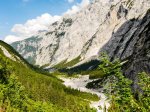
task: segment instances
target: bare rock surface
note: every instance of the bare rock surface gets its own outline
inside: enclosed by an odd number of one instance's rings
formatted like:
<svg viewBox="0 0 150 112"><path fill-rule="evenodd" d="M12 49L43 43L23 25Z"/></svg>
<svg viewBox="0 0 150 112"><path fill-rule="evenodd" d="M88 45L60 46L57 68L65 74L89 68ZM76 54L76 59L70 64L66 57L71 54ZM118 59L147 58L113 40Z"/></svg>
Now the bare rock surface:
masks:
<svg viewBox="0 0 150 112"><path fill-rule="evenodd" d="M93 0L90 5L89 5L76 14L71 16L65 16L59 21L54 23L50 26L48 31L37 34L37 35L25 40L13 43L12 46L25 58L31 63L42 66L45 65L51 67L65 60L68 62L80 56L81 58L79 64L84 63L89 60L93 57L98 57L100 52L107 52L111 59L119 58L122 60L129 59L128 64L124 68L124 72L130 76L132 73L135 74L142 71L150 72L149 57L149 25L150 18L149 16L150 0ZM135 76L133 74L131 78ZM135 73L133 72L138 71Z"/></svg>

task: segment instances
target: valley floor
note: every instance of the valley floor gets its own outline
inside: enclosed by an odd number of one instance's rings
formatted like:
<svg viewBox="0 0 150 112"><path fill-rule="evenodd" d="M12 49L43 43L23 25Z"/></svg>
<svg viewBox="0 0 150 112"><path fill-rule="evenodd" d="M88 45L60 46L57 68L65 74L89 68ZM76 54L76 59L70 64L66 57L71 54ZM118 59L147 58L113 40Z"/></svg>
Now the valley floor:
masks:
<svg viewBox="0 0 150 112"><path fill-rule="evenodd" d="M86 88L87 83L94 81L89 79L89 75L80 76L80 75L76 78L71 78L73 77L69 78L64 77L60 76L62 77L58 77L65 82L63 84L67 86L68 87L70 87L74 89L77 89L83 92L86 92L98 95L98 96L100 99L100 100L95 102L91 101L91 105L90 103L91 108L96 108L97 110L97 112L105 112L103 111L109 107L109 101L108 101L106 96L101 92L101 89L97 90L99 89L90 89Z"/></svg>

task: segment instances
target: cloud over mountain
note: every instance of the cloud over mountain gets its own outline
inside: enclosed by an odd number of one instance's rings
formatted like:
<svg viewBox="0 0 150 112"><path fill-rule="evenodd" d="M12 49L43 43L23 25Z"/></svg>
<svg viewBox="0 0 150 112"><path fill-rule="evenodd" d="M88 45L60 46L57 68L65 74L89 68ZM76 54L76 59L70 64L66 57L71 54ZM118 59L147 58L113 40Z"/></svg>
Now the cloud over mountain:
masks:
<svg viewBox="0 0 150 112"><path fill-rule="evenodd" d="M11 43L17 40L21 40L29 37L33 35L38 34L36 33L40 30L47 30L50 24L54 22L59 20L62 17L60 16L51 16L50 14L46 13L42 14L42 15L35 18L36 19L26 20L28 21L24 24L15 24L11 30L14 34L15 32L15 35L10 35L6 36L4 41L10 43Z"/></svg>
<svg viewBox="0 0 150 112"><path fill-rule="evenodd" d="M4 41L8 43L12 43L13 42L18 41L31 37L32 35L36 35L38 32L39 31L44 30L48 30L48 28L53 22L57 21L62 17L57 15L53 16L48 13L45 13L40 16L39 16L34 19L27 20L24 24L15 24L11 30L11 33L12 31L14 35L9 35L5 37ZM86 6L90 3L90 0L82 0L81 3L77 3L77 4L72 6L70 10L69 8L65 13L62 14L65 15L71 15L76 13ZM73 0L69 0L67 1L71 3L75 1ZM24 0L26 1L28 0Z"/></svg>
<svg viewBox="0 0 150 112"><path fill-rule="evenodd" d="M77 4L72 6L72 8L67 10L64 14L66 14L71 15L76 13L82 9L83 8L90 4L90 0L82 0L81 3L77 3Z"/></svg>

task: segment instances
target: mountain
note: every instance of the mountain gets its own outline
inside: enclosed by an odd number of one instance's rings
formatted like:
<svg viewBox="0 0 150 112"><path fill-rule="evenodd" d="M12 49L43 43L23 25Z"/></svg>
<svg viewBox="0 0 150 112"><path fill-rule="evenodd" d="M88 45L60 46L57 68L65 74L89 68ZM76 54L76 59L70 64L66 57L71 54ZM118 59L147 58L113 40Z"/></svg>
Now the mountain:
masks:
<svg viewBox="0 0 150 112"><path fill-rule="evenodd" d="M40 112L38 111L45 112L84 112L82 111L94 112L97 110L90 108L89 104L90 104L89 100L93 101L97 101L98 99L97 95L93 95L89 93L83 92L81 92L77 90L65 87L62 83L62 81L58 79L53 75L36 68L26 62L11 46L7 44L2 41L0 41L0 103L0 111L3 112Z"/></svg>
<svg viewBox="0 0 150 112"><path fill-rule="evenodd" d="M147 34L149 31L148 27L149 21L149 10L150 4L149 0L93 0L90 5L86 7L76 14L71 16L64 16L60 21L56 22L49 26L49 30L47 32L43 32L38 34L37 35L22 41L16 42L11 44L21 55L31 63L37 65L47 67L51 67L62 63L66 64L75 60L77 61L72 64L68 67L79 65L85 63L90 60L97 59L97 58L101 52L106 52L110 56L112 60L116 58L123 60L128 60L128 62L124 68L124 72L128 75L133 79L134 75L135 74L142 71L150 72L149 60L149 50L148 41L149 35ZM142 52L144 49L147 53Z"/></svg>
<svg viewBox="0 0 150 112"><path fill-rule="evenodd" d="M97 74L101 76L100 80L89 80L89 75L82 76L80 75L75 75L75 77L67 77L67 74L61 74L57 72L50 74L34 67L28 63L11 47L7 44L0 40L0 103L0 112L37 112L41 111L42 112L94 112L98 111L102 112L108 110L108 112L114 112L118 111L118 112L126 110L130 112L146 112L150 110L149 104L150 98L149 99L150 93L150 87L149 89L150 81L150 77L144 73L140 73L139 84L142 90L142 93L137 91L134 93L132 92L131 87L132 81L124 77L121 71L121 63L118 61L110 62L105 56L101 59L101 63L99 66L99 71L101 71L101 74ZM99 89L88 89L84 86L90 87L97 86ZM109 101L107 98L102 92L102 91L108 95ZM60 79L56 78L59 74ZM103 79L101 75L105 76ZM74 90L78 88L80 90ZM85 93L89 91L91 93ZM96 108L94 109L90 107Z"/></svg>
<svg viewBox="0 0 150 112"><path fill-rule="evenodd" d="M91 102L99 111L122 112L126 111L131 112L150 112L150 76L149 78L150 70L150 0L93 0L90 4L79 12L73 15L66 15L61 18L61 20L50 25L47 31L41 31L36 35L24 40L12 43L11 47L7 44L1 41L0 42L0 103L0 110L17 111L23 111L60 112L94 112L97 110L90 108L89 102L99 100L101 102ZM106 93L108 96L109 109L105 104L103 100L107 97L102 93ZM51 71L54 69L58 69L51 73L45 72L42 68ZM82 92L78 90L88 91L91 91L91 93ZM97 95L90 94L96 90ZM70 87L79 89L79 90L70 89L72 88ZM102 96L100 100L98 98L98 96ZM93 88L88 90L86 87ZM16 49L20 54L20 55L15 51ZM64 80L64 85L62 84L62 80ZM60 80L56 77L60 76ZM26 60L21 57L22 55ZM71 86L68 88L65 86Z"/></svg>

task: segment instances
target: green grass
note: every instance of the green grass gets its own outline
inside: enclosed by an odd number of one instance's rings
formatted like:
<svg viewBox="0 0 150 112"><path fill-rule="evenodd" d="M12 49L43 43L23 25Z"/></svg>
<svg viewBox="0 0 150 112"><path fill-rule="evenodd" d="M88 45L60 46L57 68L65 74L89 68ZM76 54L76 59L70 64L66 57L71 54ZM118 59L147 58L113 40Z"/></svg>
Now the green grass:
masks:
<svg viewBox="0 0 150 112"><path fill-rule="evenodd" d="M46 64L40 67L41 69L44 68L48 67L50 64Z"/></svg>
<svg viewBox="0 0 150 112"><path fill-rule="evenodd" d="M53 68L60 69L64 67L63 65L66 63L66 60L63 60L63 61L54 66L53 67Z"/></svg>
<svg viewBox="0 0 150 112"><path fill-rule="evenodd" d="M93 70L91 70L83 71L81 73L81 75L89 75L89 78L92 79L96 79L105 77L104 73L101 71L97 69Z"/></svg>
<svg viewBox="0 0 150 112"><path fill-rule="evenodd" d="M76 64L80 61L81 57L79 56L74 59L64 64L64 67L70 67Z"/></svg>
<svg viewBox="0 0 150 112"><path fill-rule="evenodd" d="M74 59L68 62L66 61L68 60L65 60L54 66L54 68L61 69L69 67L71 67L79 62L81 57L79 56Z"/></svg>

